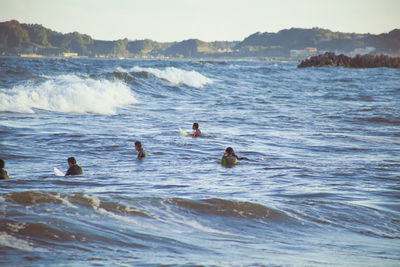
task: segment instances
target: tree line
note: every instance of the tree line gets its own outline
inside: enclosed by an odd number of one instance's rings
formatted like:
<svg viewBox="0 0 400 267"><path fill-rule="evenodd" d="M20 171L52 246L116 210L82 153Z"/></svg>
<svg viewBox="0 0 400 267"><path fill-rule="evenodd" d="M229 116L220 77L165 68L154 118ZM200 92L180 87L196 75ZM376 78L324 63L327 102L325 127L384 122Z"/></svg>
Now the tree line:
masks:
<svg viewBox="0 0 400 267"><path fill-rule="evenodd" d="M333 32L329 30L317 28L307 29L294 28L282 30L277 33L255 33L240 41L224 41L206 42L196 39L165 43L155 41L148 39L131 41L126 38L113 41L94 40L89 35L76 32L64 34L54 31L37 24L24 24L13 20L0 23L0 55L16 55L24 53L35 53L47 56L59 56L66 52L75 53L81 56L96 57L100 56L109 57L176 57L180 58L203 57L233 57L262 56L289 57L291 49L303 49L307 47L314 47L319 50L330 51L339 50L345 53L357 48L370 47L375 47L377 52L395 55L400 55L400 29L396 29L388 33L384 33L379 35Z"/></svg>

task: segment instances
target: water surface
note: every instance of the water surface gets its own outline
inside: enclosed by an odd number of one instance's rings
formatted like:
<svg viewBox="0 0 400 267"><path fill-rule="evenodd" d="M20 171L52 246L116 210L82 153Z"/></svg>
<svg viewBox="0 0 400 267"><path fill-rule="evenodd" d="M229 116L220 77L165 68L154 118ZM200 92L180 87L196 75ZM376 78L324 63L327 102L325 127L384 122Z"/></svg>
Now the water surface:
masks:
<svg viewBox="0 0 400 267"><path fill-rule="evenodd" d="M296 68L296 62L187 61L128 61L68 59L25 59L1 57L0 62L0 158L4 159L11 179L0 184L0 263L9 266L75 266L79 265L138 266L178 265L243 266L283 265L288 266L399 266L400 260L400 71L395 69ZM67 157L75 157L84 171L82 176L56 177L52 167L67 171ZM238 156L247 158L231 169L220 166L219 161L227 146L233 147ZM199 122L204 138L182 137L178 128L190 131L193 122ZM149 156L141 161L136 161L135 140L141 141Z"/></svg>

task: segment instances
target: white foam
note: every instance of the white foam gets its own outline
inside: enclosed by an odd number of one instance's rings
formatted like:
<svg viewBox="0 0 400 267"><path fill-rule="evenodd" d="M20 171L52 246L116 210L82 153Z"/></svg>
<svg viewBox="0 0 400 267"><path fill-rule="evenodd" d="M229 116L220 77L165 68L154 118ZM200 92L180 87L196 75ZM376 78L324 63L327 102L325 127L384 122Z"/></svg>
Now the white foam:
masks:
<svg viewBox="0 0 400 267"><path fill-rule="evenodd" d="M97 196L93 195L84 194L84 197L88 198L92 205L92 208L100 214L105 215L112 218L126 222L130 223L134 223L137 224L137 221L131 218L119 215L116 214L110 211L105 210L105 209L100 207L101 202Z"/></svg>
<svg viewBox="0 0 400 267"><path fill-rule="evenodd" d="M25 229L27 225L27 223L19 222L15 222L13 223L7 223L7 227L10 231L15 232L19 232L19 230Z"/></svg>
<svg viewBox="0 0 400 267"><path fill-rule="evenodd" d="M88 200L92 205L93 209L96 209L100 207L100 201L98 197L94 195L83 194L85 195L82 195L88 199Z"/></svg>
<svg viewBox="0 0 400 267"><path fill-rule="evenodd" d="M167 212L168 216L168 217L165 218L157 216L154 216L154 218L167 223L169 224L172 222L176 223L180 225L185 225L189 227L191 229L196 229L205 232L224 235L233 236L241 236L236 234L224 231L222 231L200 224L198 221L194 220L188 219L184 216L173 211L169 206L164 204L163 202L163 206ZM183 233L184 231L178 229L183 229L180 227L176 227L175 226L174 231L175 232Z"/></svg>
<svg viewBox="0 0 400 267"><path fill-rule="evenodd" d="M97 114L112 115L117 114L117 109L137 102L130 88L122 81L96 80L89 78L83 78L76 75L62 75L54 77L46 77L48 80L38 85L31 84L19 85L11 89L0 89L0 111L5 111L23 113L34 113L34 109L40 109L59 112L85 114L90 113Z"/></svg>
<svg viewBox="0 0 400 267"><path fill-rule="evenodd" d="M198 230L205 232L218 234L225 235L235 236L235 234L229 232L223 231L218 230L201 224L197 221L193 220L184 220L180 222L183 224L185 224Z"/></svg>
<svg viewBox="0 0 400 267"><path fill-rule="evenodd" d="M192 71L188 71L177 68L172 67L168 67L163 70L152 68L146 68L135 66L129 71L134 72L147 72L152 74L158 78L165 80L173 84L177 85L184 84L192 87L199 88L205 87L204 85L213 83L213 80L193 70Z"/></svg>
<svg viewBox="0 0 400 267"><path fill-rule="evenodd" d="M57 193L51 196L55 197L54 198L62 202L62 204L63 204L69 207L78 209L78 206L77 206L73 204L67 199L63 197L62 197L60 193Z"/></svg>
<svg viewBox="0 0 400 267"><path fill-rule="evenodd" d="M48 252L48 250L42 248L34 247L33 244L25 240L19 239L4 232L0 232L0 246L4 246L13 248L30 252Z"/></svg>

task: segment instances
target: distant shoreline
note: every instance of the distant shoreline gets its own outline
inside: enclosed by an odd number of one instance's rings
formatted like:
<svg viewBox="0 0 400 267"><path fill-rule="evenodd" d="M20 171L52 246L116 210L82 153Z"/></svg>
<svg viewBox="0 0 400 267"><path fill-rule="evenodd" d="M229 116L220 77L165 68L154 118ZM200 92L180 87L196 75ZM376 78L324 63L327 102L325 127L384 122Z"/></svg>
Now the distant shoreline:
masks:
<svg viewBox="0 0 400 267"><path fill-rule="evenodd" d="M264 58L250 57L246 57L238 58L240 57L230 58L124 58L102 57L103 58L95 57L73 57L51 56L40 55L34 56L30 56L26 55L22 56L18 55L0 55L0 58L9 58L32 59L63 59L65 60L78 59L88 60L86 59L95 60L104 60L137 61L175 61L188 62L192 61L207 62L214 62L237 61L249 61L247 62L255 61L260 62L264 61L277 62L300 62L300 59L286 58Z"/></svg>
<svg viewBox="0 0 400 267"><path fill-rule="evenodd" d="M126 38L114 41L104 41L92 39L89 35L76 32L64 34L56 32L37 24L25 24L13 20L5 22L0 22L0 56L15 56L22 55L26 57L60 57L129 59L138 60L154 60L203 59L210 60L243 59L247 60L257 58L270 59L300 60L330 51L339 54L344 54L350 56L378 53L393 56L400 56L400 29L395 29L387 33L383 33L378 35L368 34L333 32L329 30L320 28L305 29L301 28L294 28L282 30L276 33L258 32L250 35L241 41L221 41L207 42L197 39L190 39L177 42L162 43L148 39L142 40L130 40Z"/></svg>

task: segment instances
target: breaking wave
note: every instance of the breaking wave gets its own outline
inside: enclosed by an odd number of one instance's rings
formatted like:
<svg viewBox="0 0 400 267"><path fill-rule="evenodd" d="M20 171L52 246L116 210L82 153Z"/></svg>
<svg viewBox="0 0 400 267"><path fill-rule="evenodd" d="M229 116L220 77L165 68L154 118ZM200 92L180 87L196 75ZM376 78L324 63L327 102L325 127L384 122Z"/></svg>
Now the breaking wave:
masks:
<svg viewBox="0 0 400 267"><path fill-rule="evenodd" d="M213 80L193 70L192 71L188 71L177 68L172 67L168 67L163 70L158 69L154 68L145 68L137 66L131 68L129 72L139 73L143 76L143 73L149 73L160 79L164 80L172 84L177 85L183 84L191 87L200 88L204 87L207 84L212 84Z"/></svg>
<svg viewBox="0 0 400 267"><path fill-rule="evenodd" d="M65 194L50 192L24 191L26 192L16 192L0 196L1 200L12 203L28 207L45 204L58 205L62 205L74 209L89 208L97 212L104 214L119 214L140 216L147 217L152 217L149 213L137 207L107 200L94 195L84 194L79 193L75 194ZM216 216L233 217L253 219L268 218L268 220L288 220L289 216L283 212L259 204L248 202L242 202L220 199L189 200L179 198L165 199L151 198L146 201L142 199L140 201L136 199L129 199L129 203L135 203L149 207L161 202L180 209L184 208L193 213Z"/></svg>
<svg viewBox="0 0 400 267"><path fill-rule="evenodd" d="M106 79L98 80L87 78L83 78L72 74L70 75L63 75L52 77L48 77L45 82L38 84L26 83L28 84L18 85L11 89L0 89L0 112L35 113L34 109L39 109L51 111L70 113L89 114L97 114L112 115L117 114L117 109L133 104L137 103L132 91L126 84L121 81L115 80L111 81Z"/></svg>
<svg viewBox="0 0 400 267"><path fill-rule="evenodd" d="M35 246L32 242L22 239L13 236L4 232L0 232L0 246L7 247L24 251L31 252L48 252L48 250L43 248L39 248Z"/></svg>

